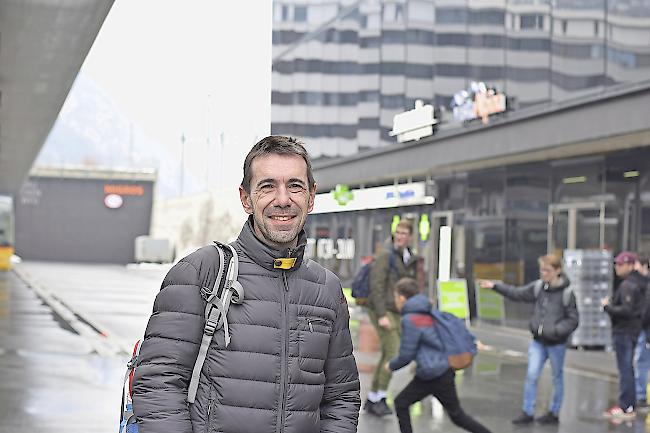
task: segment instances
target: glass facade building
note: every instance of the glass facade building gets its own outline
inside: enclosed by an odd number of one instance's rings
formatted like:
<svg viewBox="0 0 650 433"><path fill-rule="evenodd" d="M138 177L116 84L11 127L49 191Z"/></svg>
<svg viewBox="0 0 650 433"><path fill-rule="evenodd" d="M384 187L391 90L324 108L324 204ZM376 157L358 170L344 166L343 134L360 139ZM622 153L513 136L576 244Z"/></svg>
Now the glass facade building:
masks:
<svg viewBox="0 0 650 433"><path fill-rule="evenodd" d="M498 279L513 284L521 284L539 278L537 258L549 252L562 254L563 249L606 249L616 253L624 249L650 252L650 147L591 156L506 166L502 168L467 172L428 180L427 191L436 198L435 204L310 215L306 229L314 247L309 249L311 256L337 273L345 284L349 283L362 260L383 248L389 240L393 220L396 216L413 220L415 231L412 247L425 258L425 272L430 288L437 275L438 228L445 225L452 227L451 266L452 277L468 279L471 311L475 314L473 281L478 278ZM505 325L526 327L532 306L505 300ZM337 254L336 246L351 238L355 246L346 248L347 254ZM424 215L429 224L430 236L421 236L420 225ZM334 251L317 247L321 240L332 243Z"/></svg>
<svg viewBox="0 0 650 433"><path fill-rule="evenodd" d="M276 0L274 5L272 93L272 133L303 137L314 158L352 155L362 150L384 146L396 142L389 135L394 115L413 108L415 100L420 99L439 108L448 109L454 93L467 88L472 81L482 81L506 93L514 109L553 103L600 92L613 85L650 79L650 0L400 0L324 1Z"/></svg>

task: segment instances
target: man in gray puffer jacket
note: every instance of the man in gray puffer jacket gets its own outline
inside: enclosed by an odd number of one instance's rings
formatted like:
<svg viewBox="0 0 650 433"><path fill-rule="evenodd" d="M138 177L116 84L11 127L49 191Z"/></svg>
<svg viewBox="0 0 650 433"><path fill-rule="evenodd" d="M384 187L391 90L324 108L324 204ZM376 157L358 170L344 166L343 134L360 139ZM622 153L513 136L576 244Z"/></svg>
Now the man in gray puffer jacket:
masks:
<svg viewBox="0 0 650 433"><path fill-rule="evenodd" d="M195 404L186 403L188 386L203 334L205 304L198 291L206 284L198 278L215 266L213 247L205 247L184 258L172 268L164 280L145 334L134 379L133 406L141 433L195 433L202 432L245 433L281 432L292 433L356 432L360 404L359 381L348 325L348 310L339 279L331 272L303 256L306 240L303 228L308 214L312 209L316 190L308 156L300 142L290 137L270 136L257 143L246 157L240 195L244 209L250 216L234 245L239 257L239 280L246 294L242 305L232 305L228 313L231 342L226 348L223 328L215 333L201 374Z"/></svg>

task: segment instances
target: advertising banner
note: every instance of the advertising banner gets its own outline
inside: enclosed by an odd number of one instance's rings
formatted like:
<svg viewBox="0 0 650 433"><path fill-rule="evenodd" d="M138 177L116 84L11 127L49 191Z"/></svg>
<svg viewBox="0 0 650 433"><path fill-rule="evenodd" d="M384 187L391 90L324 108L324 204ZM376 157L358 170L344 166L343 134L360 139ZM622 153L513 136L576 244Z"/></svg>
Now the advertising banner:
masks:
<svg viewBox="0 0 650 433"><path fill-rule="evenodd" d="M469 310L467 288L467 284L465 280L461 279L454 279L446 281L438 281L437 286L438 310L451 313L457 317L463 319L469 319Z"/></svg>
<svg viewBox="0 0 650 433"><path fill-rule="evenodd" d="M477 311L479 319L484 320L489 320L502 322L505 317L503 296L490 289L486 289L480 288L478 282L475 283L476 293Z"/></svg>

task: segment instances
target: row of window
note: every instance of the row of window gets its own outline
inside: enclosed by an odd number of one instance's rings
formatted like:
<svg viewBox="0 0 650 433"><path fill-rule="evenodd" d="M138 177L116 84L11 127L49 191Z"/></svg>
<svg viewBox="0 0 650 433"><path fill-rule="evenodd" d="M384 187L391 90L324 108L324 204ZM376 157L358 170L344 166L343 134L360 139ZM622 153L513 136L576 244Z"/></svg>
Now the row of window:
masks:
<svg viewBox="0 0 650 433"><path fill-rule="evenodd" d="M354 139L357 137L358 125L324 124L309 124L283 123L277 122L271 124L271 135L293 135L301 137L333 137L350 139Z"/></svg>
<svg viewBox="0 0 650 433"><path fill-rule="evenodd" d="M411 1L407 9L405 5L389 2L382 4L381 21L392 23L402 23L406 20L439 24L466 25L482 26L480 25L506 26L507 9L503 8L473 9L466 7L435 7L431 2ZM549 13L517 13L513 11L509 13L510 18L509 27L513 29L528 30L545 30L545 23L555 19L555 25L562 29L563 33L567 33L568 20L561 18L557 18L553 16L556 10L576 9L576 5L565 6L556 3ZM604 16L650 16L650 4L641 0L611 0L604 2L599 0L597 4L588 4L582 1L577 8L590 12L603 13L607 11ZM276 22L305 22L314 21L315 16L310 20L308 7L304 5L288 5L276 4L275 17ZM380 16L361 14L356 7L352 12L341 19L351 19L359 23L361 28L375 28L380 25ZM594 35L599 35L600 20L592 20ZM321 16L320 10L316 15ZM589 19L586 14L584 19ZM635 9L633 13L631 6Z"/></svg>
<svg viewBox="0 0 650 433"><path fill-rule="evenodd" d="M577 90L584 89L594 86L614 84L614 79L602 73L593 73L593 71L580 71L583 75L576 76L563 73L546 68L527 68L498 65L454 64L442 64L428 65L398 62L390 62L363 64L348 62L330 62L318 60L297 60L293 62L279 62L274 65L273 70L281 74L304 73L313 73L351 75L368 75L401 76L408 78L425 79L431 79L437 77L457 77L483 81L492 81L505 79L520 82L529 82L552 81L556 86L568 90ZM352 99L347 98L348 104L341 104L332 102L325 105L353 105Z"/></svg>
<svg viewBox="0 0 650 433"><path fill-rule="evenodd" d="M276 91L272 91L272 104L281 105L306 105L329 106L356 106L360 99L360 93L343 93L302 91L287 93Z"/></svg>
<svg viewBox="0 0 650 433"><path fill-rule="evenodd" d="M441 33L415 29L400 31L391 30L382 32L381 36L359 38L356 31L338 31L330 29L314 38L323 42L329 42L357 44L361 48L379 48L384 44L388 45L399 44L415 44L438 47L455 46L459 47L507 49L515 51L524 51L551 52L558 56L576 59L602 59L605 51L605 44L589 42L583 43L569 43L554 41L548 38L520 38L491 34ZM625 67L635 67L645 65L650 65L650 54L643 54L611 47L607 47L608 59L612 62ZM273 31L274 44L290 44L302 38L305 33L290 31Z"/></svg>

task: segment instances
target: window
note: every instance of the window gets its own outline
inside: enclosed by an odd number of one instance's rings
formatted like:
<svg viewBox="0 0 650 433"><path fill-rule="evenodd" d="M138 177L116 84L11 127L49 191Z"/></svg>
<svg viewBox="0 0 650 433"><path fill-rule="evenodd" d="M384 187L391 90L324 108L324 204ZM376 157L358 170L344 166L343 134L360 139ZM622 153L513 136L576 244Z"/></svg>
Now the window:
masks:
<svg viewBox="0 0 650 433"><path fill-rule="evenodd" d="M294 21L297 22L306 22L307 20L307 7L305 6L295 6L294 13Z"/></svg>
<svg viewBox="0 0 650 433"><path fill-rule="evenodd" d="M380 45L380 41L379 37L367 37L363 38L360 38L360 47L363 48L378 48Z"/></svg>
<svg viewBox="0 0 650 433"><path fill-rule="evenodd" d="M423 30L417 29L409 29L407 31L406 38L408 43L412 44L433 45L434 43L434 33L430 31Z"/></svg>
<svg viewBox="0 0 650 433"><path fill-rule="evenodd" d="M597 21L594 21L594 35L597 36L599 35L599 21L595 20Z"/></svg>
<svg viewBox="0 0 650 433"><path fill-rule="evenodd" d="M382 43L387 44L404 44L406 35L404 31L384 30L381 36Z"/></svg>
<svg viewBox="0 0 650 433"><path fill-rule="evenodd" d="M523 30L530 30L534 29L541 30L544 28L544 16L540 14L521 14L520 17L520 28Z"/></svg>
<svg viewBox="0 0 650 433"><path fill-rule="evenodd" d="M488 9L484 10L470 11L469 16L469 21L471 24L486 25L492 25L503 26L505 22L505 12L502 10L493 10Z"/></svg>
<svg viewBox="0 0 650 433"><path fill-rule="evenodd" d="M283 5L282 8L282 14L281 12L282 17L282 21L288 21L289 17L289 8L287 5Z"/></svg>
<svg viewBox="0 0 650 433"><path fill-rule="evenodd" d="M468 35L464 33L435 33L436 46L465 46L467 43L467 39Z"/></svg>
<svg viewBox="0 0 650 433"><path fill-rule="evenodd" d="M360 91L359 94L359 100L362 102L377 102L379 99L379 92L377 91L373 91L368 90L364 91Z"/></svg>
<svg viewBox="0 0 650 433"><path fill-rule="evenodd" d="M566 35L567 34L567 30L568 24L567 20L562 20L561 22L562 34Z"/></svg>
<svg viewBox="0 0 650 433"><path fill-rule="evenodd" d="M382 95L381 100L381 104L382 108L389 109L404 109L405 101L404 95Z"/></svg>
<svg viewBox="0 0 650 433"><path fill-rule="evenodd" d="M467 10L459 8L438 8L436 11L436 23L445 24L465 24L467 21Z"/></svg>

